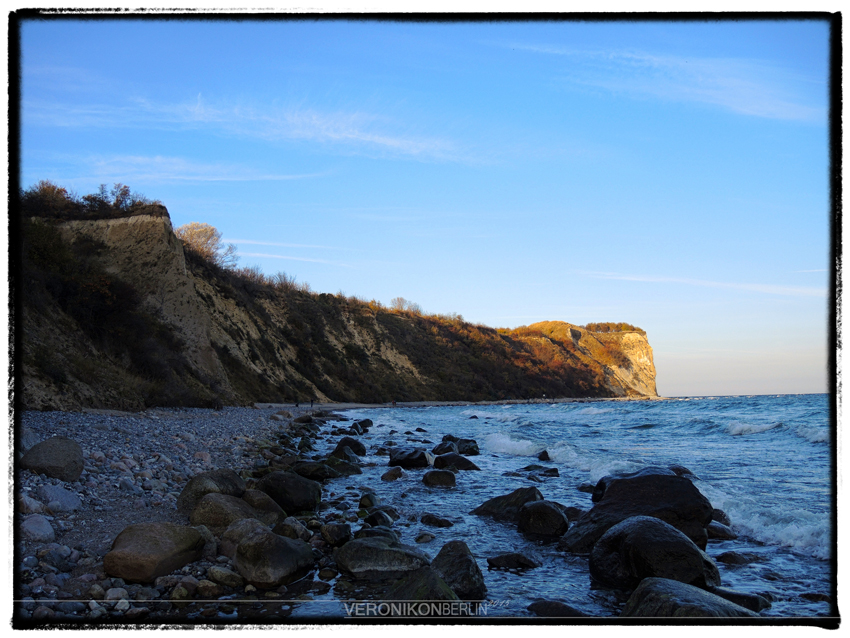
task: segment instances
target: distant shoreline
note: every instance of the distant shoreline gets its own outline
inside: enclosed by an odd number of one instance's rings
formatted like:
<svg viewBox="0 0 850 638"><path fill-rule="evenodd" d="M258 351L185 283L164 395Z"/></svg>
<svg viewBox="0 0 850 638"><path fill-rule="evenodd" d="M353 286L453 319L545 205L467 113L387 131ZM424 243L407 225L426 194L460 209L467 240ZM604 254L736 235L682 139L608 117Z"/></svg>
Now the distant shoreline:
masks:
<svg viewBox="0 0 850 638"><path fill-rule="evenodd" d="M371 403L333 402L324 403L314 402L312 406L313 411L319 409L332 411L358 409L404 408L474 406L503 405L549 404L602 402L613 401L661 401L668 400L668 397L623 397L601 398L569 398L541 399L481 401L417 401L403 402ZM289 403L270 403L258 402L253 405L258 408L294 409L299 410L310 409L309 402Z"/></svg>

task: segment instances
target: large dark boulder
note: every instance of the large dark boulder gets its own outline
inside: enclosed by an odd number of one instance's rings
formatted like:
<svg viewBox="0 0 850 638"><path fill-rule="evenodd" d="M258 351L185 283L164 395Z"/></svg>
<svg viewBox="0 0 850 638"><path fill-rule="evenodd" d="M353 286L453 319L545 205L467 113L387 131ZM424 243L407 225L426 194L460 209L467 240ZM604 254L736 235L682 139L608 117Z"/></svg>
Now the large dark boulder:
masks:
<svg viewBox="0 0 850 638"><path fill-rule="evenodd" d="M292 472L276 471L265 475L257 484L257 488L270 496L286 513L293 514L303 511L315 511L320 503L322 489L320 483L303 477Z"/></svg>
<svg viewBox="0 0 850 638"><path fill-rule="evenodd" d="M725 587L716 586L718 587L708 587L706 590L731 602L757 613L763 610L771 607L771 603L765 598L757 594L736 591Z"/></svg>
<svg viewBox="0 0 850 638"><path fill-rule="evenodd" d="M355 538L334 551L334 557L339 568L357 578L370 579L396 579L431 563L430 557L422 551L410 546L405 545L386 537L373 536Z"/></svg>
<svg viewBox="0 0 850 638"><path fill-rule="evenodd" d="M240 575L255 587L268 589L284 585L299 579L312 569L315 563L311 547L305 541L288 538L278 535L267 529L257 529L243 538L236 548L234 564Z"/></svg>
<svg viewBox="0 0 850 638"><path fill-rule="evenodd" d="M436 455L441 455L451 453L458 453L458 448L455 442L449 441L443 441L435 446L432 450L432 453Z"/></svg>
<svg viewBox="0 0 850 638"><path fill-rule="evenodd" d="M26 451L21 460L21 467L37 474L41 474L67 482L72 482L78 480L84 467L84 461L81 447L77 442L65 437L55 436L42 442L36 444Z"/></svg>
<svg viewBox="0 0 850 638"><path fill-rule="evenodd" d="M593 488L591 500L595 503L600 501L603 497L606 489L613 481L641 476L656 476L660 475L669 476L675 476L676 474L672 469L656 466L647 466L637 471L628 473L623 472L605 476L600 479Z"/></svg>
<svg viewBox="0 0 850 638"><path fill-rule="evenodd" d="M477 465L467 458L455 452L438 455L434 460L434 467L438 469L447 469L454 468L459 471L476 470L481 470Z"/></svg>
<svg viewBox="0 0 850 638"><path fill-rule="evenodd" d="M348 476L358 474L362 474L362 470L358 465L338 458L333 456L329 456L324 463L342 476Z"/></svg>
<svg viewBox="0 0 850 638"><path fill-rule="evenodd" d="M292 471L301 476L308 479L320 482L326 480L340 477L342 474L332 467L324 463L313 461L303 461L295 463L292 467Z"/></svg>
<svg viewBox="0 0 850 638"><path fill-rule="evenodd" d="M522 553L515 552L503 554L493 557L487 558L488 566L493 569L521 570L539 567L543 564L535 558Z"/></svg>
<svg viewBox="0 0 850 638"><path fill-rule="evenodd" d="M223 531L235 521L246 518L262 519L262 515L243 499L218 493L208 493L201 498L195 506L190 515L190 522L195 526L204 525L214 531L218 530Z"/></svg>
<svg viewBox="0 0 850 638"><path fill-rule="evenodd" d="M645 516L635 516L627 519L610 528L594 545L590 554L589 567L592 578L602 586L631 591L645 577L657 577L674 580L703 588L720 585L719 571L714 561L679 530L657 518Z"/></svg>
<svg viewBox="0 0 850 638"><path fill-rule="evenodd" d="M622 612L620 617L669 618L744 617L759 617L759 615L732 602L694 586L668 579L652 577L644 579L630 596Z"/></svg>
<svg viewBox="0 0 850 638"><path fill-rule="evenodd" d="M487 590L482 573L474 557L464 541L450 541L444 545L432 562L431 566L461 600L476 601L484 600Z"/></svg>
<svg viewBox="0 0 850 638"><path fill-rule="evenodd" d="M452 435L445 435L442 440L444 442L452 442L456 444L458 453L465 455L479 455L480 453L477 442L472 439L459 438Z"/></svg>
<svg viewBox="0 0 850 638"><path fill-rule="evenodd" d="M448 470L435 469L425 472L422 479L424 484L431 487L455 487L456 484L455 474Z"/></svg>
<svg viewBox="0 0 850 638"><path fill-rule="evenodd" d="M350 525L346 523L330 523L322 525L320 529L322 539L332 547L337 547L342 545L352 539L352 533Z"/></svg>
<svg viewBox="0 0 850 638"><path fill-rule="evenodd" d="M573 553L586 553L590 551L594 543L611 527L632 516L652 516L669 523L689 537L701 549L705 550L707 539L706 526L711 519L712 505L689 480L675 475L649 475L614 480L608 486L602 499L588 512L580 517L559 542L559 548Z"/></svg>
<svg viewBox="0 0 850 638"><path fill-rule="evenodd" d="M506 495L499 496L489 499L471 512L472 514L491 517L497 520L516 522L518 518L519 512L523 505L532 501L542 501L543 497L539 490L533 486L528 488L520 488Z"/></svg>
<svg viewBox="0 0 850 638"><path fill-rule="evenodd" d="M103 570L110 576L134 582L150 582L188 564L201 559L205 542L200 532L194 528L165 522L132 524L124 528L114 541L111 550L103 557Z"/></svg>
<svg viewBox="0 0 850 638"><path fill-rule="evenodd" d="M395 447L391 447L389 455L389 466L399 466L405 469L425 468L431 466L435 457L423 448Z"/></svg>
<svg viewBox="0 0 850 638"><path fill-rule="evenodd" d="M533 537L548 537L553 538L562 536L569 529L569 521L559 506L552 502L544 500L525 503L519 510L517 522L519 531Z"/></svg>
<svg viewBox="0 0 850 638"><path fill-rule="evenodd" d="M339 440L334 450L330 455L344 458L341 456L343 448L349 447L352 452L358 456L365 456L367 452L364 444L353 437L347 436Z"/></svg>
<svg viewBox="0 0 850 638"><path fill-rule="evenodd" d="M197 474L186 483L177 500L177 510L188 515L205 495L211 493L216 493L234 497L242 497L246 490L246 485L244 481L235 471L225 468L221 468Z"/></svg>

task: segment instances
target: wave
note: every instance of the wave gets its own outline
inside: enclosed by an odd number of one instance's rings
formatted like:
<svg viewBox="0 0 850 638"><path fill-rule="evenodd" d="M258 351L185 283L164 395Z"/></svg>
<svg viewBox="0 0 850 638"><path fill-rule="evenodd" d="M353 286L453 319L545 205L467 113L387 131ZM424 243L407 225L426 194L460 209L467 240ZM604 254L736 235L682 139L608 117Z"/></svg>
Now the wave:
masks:
<svg viewBox="0 0 850 638"><path fill-rule="evenodd" d="M498 432L486 435L483 440L483 446L487 451L495 453L508 454L519 456L535 456L545 449L545 446L530 440L524 439L516 439L503 432Z"/></svg>
<svg viewBox="0 0 850 638"><path fill-rule="evenodd" d="M796 434L812 443L828 443L830 440L830 431L828 427L806 426L798 426L795 431Z"/></svg>
<svg viewBox="0 0 850 638"><path fill-rule="evenodd" d="M771 430L784 425L784 422L762 423L756 423L735 421L728 424L726 428L727 433L734 436L757 434Z"/></svg>
<svg viewBox="0 0 850 638"><path fill-rule="evenodd" d="M732 528L736 533L749 536L768 545L776 545L789 548L792 552L820 559L830 559L831 535L831 526L828 516L797 508L785 507L764 503L742 495L737 496L731 495L709 484L700 482L699 489L709 500L713 506L726 512L731 518Z"/></svg>

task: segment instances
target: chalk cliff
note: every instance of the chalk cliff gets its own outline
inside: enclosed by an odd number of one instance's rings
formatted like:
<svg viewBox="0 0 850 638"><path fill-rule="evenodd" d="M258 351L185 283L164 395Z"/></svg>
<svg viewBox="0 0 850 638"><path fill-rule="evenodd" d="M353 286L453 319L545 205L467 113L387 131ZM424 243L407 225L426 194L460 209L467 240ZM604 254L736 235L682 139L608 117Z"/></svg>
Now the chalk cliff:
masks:
<svg viewBox="0 0 850 638"><path fill-rule="evenodd" d="M291 286L275 286L209 264L184 251L163 206L155 206L140 214L97 220L27 220L17 292L22 300L15 325L21 351L17 390L21 408L74 410L83 407L143 408L148 405L220 405L292 400L376 401L403 400L472 400L569 396L607 397L656 396L652 351L645 336L638 332L594 333L564 322L543 322L515 331L489 329L451 318L392 311L379 305L335 295L309 293Z"/></svg>

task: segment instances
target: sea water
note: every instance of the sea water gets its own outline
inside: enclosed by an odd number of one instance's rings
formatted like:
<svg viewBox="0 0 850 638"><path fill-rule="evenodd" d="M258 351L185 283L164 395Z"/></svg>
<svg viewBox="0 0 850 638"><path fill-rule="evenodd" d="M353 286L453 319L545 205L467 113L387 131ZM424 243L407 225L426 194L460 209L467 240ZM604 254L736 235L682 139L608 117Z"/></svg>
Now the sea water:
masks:
<svg viewBox="0 0 850 638"><path fill-rule="evenodd" d="M780 618L834 616L833 495L836 483L829 395L737 396L698 397L645 401L604 401L355 410L345 413L351 419L371 418L374 427L361 438L368 450L362 474L332 481L331 492L353 495L370 487L402 514L394 526L404 543L415 545L433 557L448 540L465 540L481 567L493 606L487 610L490 615L529 617L528 605L538 599L559 600L593 616L617 616L625 601L616 592L595 586L590 579L586 557L558 551L557 544L529 540L517 531L516 526L469 514L484 501L522 487L536 486L546 499L586 510L592 508L591 494L577 489L612 473L636 471L646 466L683 465L697 477L693 482L714 506L729 514L737 540L709 541L707 552L712 558L730 550L749 554L757 559L739 567L718 562L723 586L768 597L772 606L761 615ZM375 454L380 445L419 446L430 450L447 434L477 440L482 454L470 457L482 470L458 472L456 488L431 488L421 483L422 470L409 470L401 481L381 482L389 459ZM543 566L522 572L488 570L487 557L509 552L523 552L536 556ZM431 528L418 521L426 511L453 520L451 528ZM540 471L523 470L532 463L559 470L559 477L542 477ZM295 614L338 613L321 605L306 605ZM414 538L424 530L437 536L427 544L416 544ZM551 461L538 462L537 455L546 450ZM327 437L325 444L330 450L338 437Z"/></svg>

